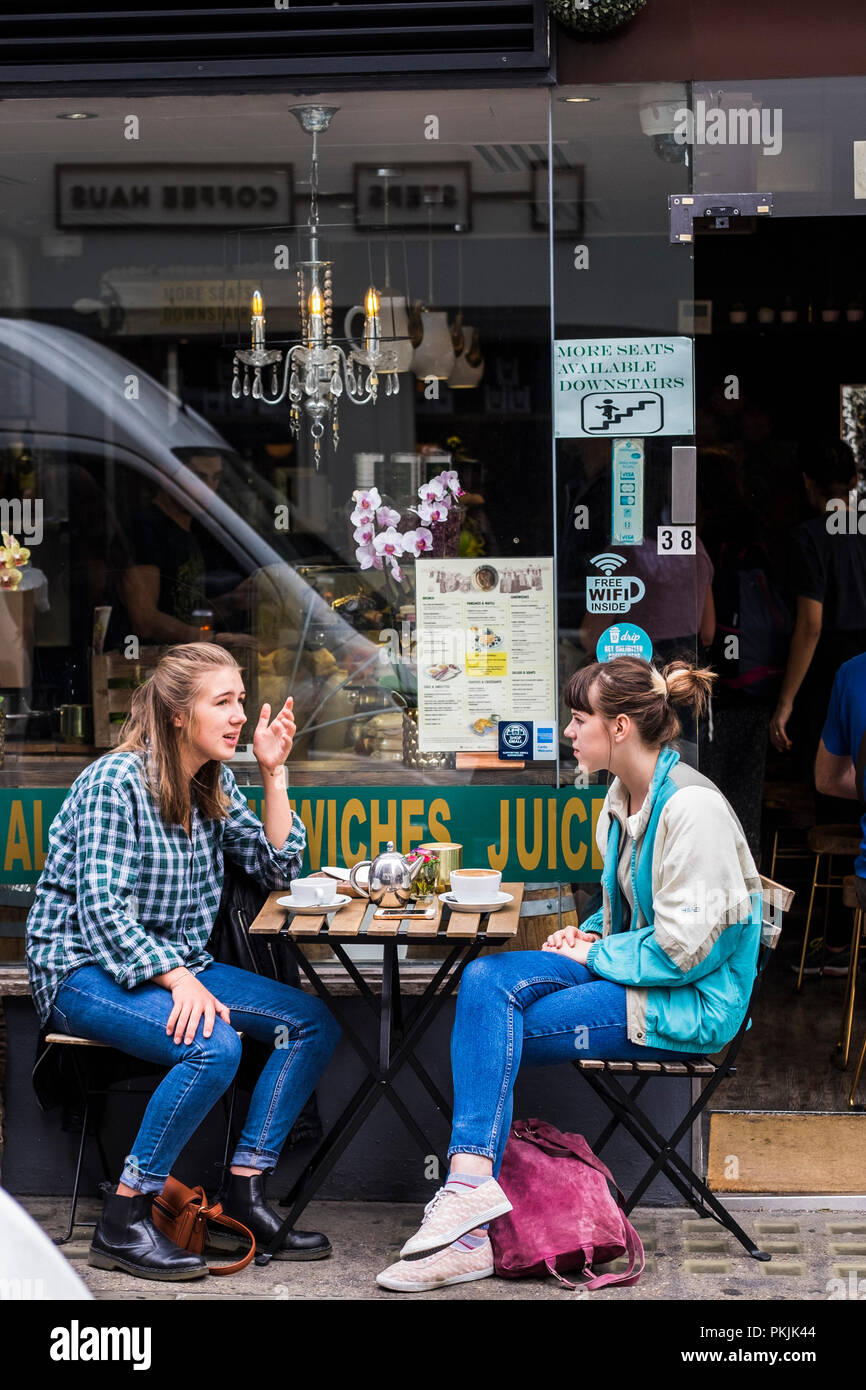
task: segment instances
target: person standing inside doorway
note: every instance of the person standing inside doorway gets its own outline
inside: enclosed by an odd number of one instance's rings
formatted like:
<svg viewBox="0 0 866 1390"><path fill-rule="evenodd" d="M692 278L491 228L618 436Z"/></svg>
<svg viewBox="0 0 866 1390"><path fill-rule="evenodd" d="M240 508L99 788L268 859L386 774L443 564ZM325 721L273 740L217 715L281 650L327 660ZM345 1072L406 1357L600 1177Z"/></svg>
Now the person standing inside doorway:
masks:
<svg viewBox="0 0 866 1390"><path fill-rule="evenodd" d="M810 771L824 719L834 673L842 663L866 650L866 538L838 526L830 502L847 502L857 482L856 465L851 448L841 440L834 439L819 445L804 446L803 476L808 501L815 515L793 528L790 538L790 588L796 600L796 621L777 705L770 721L770 739L777 751L790 751L799 740L807 745L799 751L804 773ZM799 705L794 737L788 731L796 700Z"/></svg>
<svg viewBox="0 0 866 1390"><path fill-rule="evenodd" d="M815 784L819 794L859 801L863 812L861 816L862 841L854 867L858 904L866 911L866 776L866 652L841 665L835 676L825 722L815 761Z"/></svg>
<svg viewBox="0 0 866 1390"><path fill-rule="evenodd" d="M857 481L856 463L850 446L835 438L816 446L804 445L803 481L814 516L794 527L791 533L791 590L796 599L796 621L777 705L770 721L770 741L778 751L792 754L792 773L810 784L836 672L846 663L866 650L866 538L838 523L839 503L846 508ZM838 910L827 918L826 944L819 939L811 944L805 974L847 974L846 949L850 927L846 915ZM816 785L815 824L826 825L852 821L850 802L827 790L824 778Z"/></svg>

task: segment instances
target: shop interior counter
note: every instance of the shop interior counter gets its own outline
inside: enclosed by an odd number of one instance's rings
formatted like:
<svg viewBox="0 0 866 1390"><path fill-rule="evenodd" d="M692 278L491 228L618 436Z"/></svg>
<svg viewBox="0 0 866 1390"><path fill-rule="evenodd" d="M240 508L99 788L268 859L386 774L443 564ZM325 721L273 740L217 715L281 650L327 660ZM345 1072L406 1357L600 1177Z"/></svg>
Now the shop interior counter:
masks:
<svg viewBox="0 0 866 1390"><path fill-rule="evenodd" d="M439 769L429 772L420 772L393 761L383 762L372 759L335 757L319 760L288 762L289 788L335 785L376 786L448 786L517 784L554 785L552 764L524 767L517 773L507 767L486 769ZM71 785L84 768L106 751L84 745L39 745L39 752L30 747L19 752L7 743L4 765L0 769L0 788L62 787ZM229 762L239 785L259 785L259 775L255 762Z"/></svg>

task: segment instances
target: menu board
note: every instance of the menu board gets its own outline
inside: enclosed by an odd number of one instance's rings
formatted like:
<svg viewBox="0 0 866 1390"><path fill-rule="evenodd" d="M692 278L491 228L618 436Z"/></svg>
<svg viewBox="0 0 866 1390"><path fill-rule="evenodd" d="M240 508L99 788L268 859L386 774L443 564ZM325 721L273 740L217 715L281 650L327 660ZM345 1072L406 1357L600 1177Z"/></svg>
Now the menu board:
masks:
<svg viewBox="0 0 866 1390"><path fill-rule="evenodd" d="M554 722L557 710L553 559L542 557L503 562L476 559L416 560L416 590L419 747L422 751L498 751L499 721L524 720L547 726Z"/></svg>

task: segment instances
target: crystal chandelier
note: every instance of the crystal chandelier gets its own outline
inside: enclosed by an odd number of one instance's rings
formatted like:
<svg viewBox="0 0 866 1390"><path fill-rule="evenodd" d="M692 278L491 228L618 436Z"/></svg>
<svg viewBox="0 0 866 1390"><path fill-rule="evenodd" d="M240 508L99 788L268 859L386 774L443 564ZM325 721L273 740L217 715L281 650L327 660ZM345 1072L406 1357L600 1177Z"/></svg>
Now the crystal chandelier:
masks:
<svg viewBox="0 0 866 1390"><path fill-rule="evenodd" d="M289 401L291 434L296 439L300 433L302 412L307 416L318 470L326 421L330 418L334 448L339 444L338 404L343 396L355 405L366 405L377 401L381 374L385 376L384 393L388 396L399 393L398 354L393 345L397 339L382 339L379 296L371 284L364 299L364 345L352 344L348 353L332 336L333 308L332 263L319 257L318 172L317 137L326 130L339 107L301 106L288 108L312 139L309 228L310 259L296 264L301 340L287 347L281 383L278 364L283 358L283 350L266 346L264 303L259 290L253 296L251 307L251 347L234 352L232 394L237 399L243 394L273 406ZM263 384L262 373L270 368L269 393Z"/></svg>

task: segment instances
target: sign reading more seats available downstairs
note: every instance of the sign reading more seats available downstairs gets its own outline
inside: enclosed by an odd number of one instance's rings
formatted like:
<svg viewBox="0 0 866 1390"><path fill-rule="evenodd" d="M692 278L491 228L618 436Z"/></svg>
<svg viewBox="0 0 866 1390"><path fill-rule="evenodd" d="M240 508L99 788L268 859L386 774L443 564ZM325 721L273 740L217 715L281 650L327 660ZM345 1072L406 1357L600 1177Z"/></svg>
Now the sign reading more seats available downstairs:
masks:
<svg viewBox="0 0 866 1390"><path fill-rule="evenodd" d="M554 413L555 435L559 438L611 438L622 436L641 438L652 435L687 436L694 434L693 339L682 336L663 338L643 337L556 340L554 344Z"/></svg>

